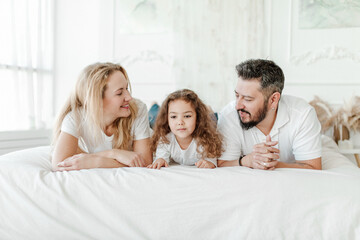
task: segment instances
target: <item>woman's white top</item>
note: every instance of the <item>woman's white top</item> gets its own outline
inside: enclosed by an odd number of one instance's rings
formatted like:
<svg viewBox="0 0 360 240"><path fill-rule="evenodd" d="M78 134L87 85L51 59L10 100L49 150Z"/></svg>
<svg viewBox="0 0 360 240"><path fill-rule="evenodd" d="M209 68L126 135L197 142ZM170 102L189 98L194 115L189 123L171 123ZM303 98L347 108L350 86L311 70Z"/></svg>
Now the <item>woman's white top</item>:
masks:
<svg viewBox="0 0 360 240"><path fill-rule="evenodd" d="M156 156L154 160L162 158L168 163L172 160L182 165L194 165L198 161L202 159L201 154L196 151L197 147L197 142L193 139L187 149L183 150L178 143L174 134L171 132L166 135L166 136L169 141L168 145L164 143L159 143L156 150ZM208 161L212 163L217 166L217 158L205 158L204 160ZM201 151L204 149L200 146L199 150Z"/></svg>
<svg viewBox="0 0 360 240"><path fill-rule="evenodd" d="M72 112L69 112L65 117L62 123L61 130L63 132L65 132L79 139L79 147L83 150L88 153L92 153L99 152L112 149L112 144L113 136L108 136L101 130L102 137L102 141L98 143L95 143L94 137L90 135L92 131L89 130L90 126L83 112L82 113L80 124L76 122ZM145 139L150 137L148 114L146 105L138 99L134 99L138 107L138 113L136 118L132 126L131 131L134 140L138 140Z"/></svg>

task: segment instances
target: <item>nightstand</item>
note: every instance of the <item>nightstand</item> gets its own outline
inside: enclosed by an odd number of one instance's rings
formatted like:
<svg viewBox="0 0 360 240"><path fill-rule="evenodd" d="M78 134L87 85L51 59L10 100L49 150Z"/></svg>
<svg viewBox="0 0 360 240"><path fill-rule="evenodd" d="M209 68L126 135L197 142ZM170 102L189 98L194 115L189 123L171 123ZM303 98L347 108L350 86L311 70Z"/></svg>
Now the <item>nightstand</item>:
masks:
<svg viewBox="0 0 360 240"><path fill-rule="evenodd" d="M339 152L345 155L349 154L353 154L356 160L358 167L360 167L360 149L338 149L341 151Z"/></svg>

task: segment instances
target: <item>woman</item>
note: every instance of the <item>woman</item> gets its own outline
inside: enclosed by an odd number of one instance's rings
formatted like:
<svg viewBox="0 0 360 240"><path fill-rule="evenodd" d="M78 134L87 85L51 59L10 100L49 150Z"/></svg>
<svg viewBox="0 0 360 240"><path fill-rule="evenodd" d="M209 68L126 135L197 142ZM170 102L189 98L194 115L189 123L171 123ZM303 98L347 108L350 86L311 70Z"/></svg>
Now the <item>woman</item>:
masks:
<svg viewBox="0 0 360 240"><path fill-rule="evenodd" d="M111 63L96 63L85 68L76 83L75 90L71 95L59 115L54 131L54 149L52 157L52 165L54 171L75 170L93 168L138 167L144 167L152 163L152 156L149 145L150 141L149 125L146 105L140 101L132 98L128 88L130 84L126 71L122 66Z"/></svg>

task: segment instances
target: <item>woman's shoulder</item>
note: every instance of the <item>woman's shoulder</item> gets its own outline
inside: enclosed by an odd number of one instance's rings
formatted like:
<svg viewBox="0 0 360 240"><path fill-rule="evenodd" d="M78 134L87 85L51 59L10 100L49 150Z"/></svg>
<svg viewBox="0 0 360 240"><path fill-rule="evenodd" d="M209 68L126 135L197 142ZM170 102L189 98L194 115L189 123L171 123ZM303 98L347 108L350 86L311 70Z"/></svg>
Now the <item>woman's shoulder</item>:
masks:
<svg viewBox="0 0 360 240"><path fill-rule="evenodd" d="M147 108L146 104L139 99L133 98L133 102L136 104L138 111L138 112L141 116L143 113L147 113Z"/></svg>

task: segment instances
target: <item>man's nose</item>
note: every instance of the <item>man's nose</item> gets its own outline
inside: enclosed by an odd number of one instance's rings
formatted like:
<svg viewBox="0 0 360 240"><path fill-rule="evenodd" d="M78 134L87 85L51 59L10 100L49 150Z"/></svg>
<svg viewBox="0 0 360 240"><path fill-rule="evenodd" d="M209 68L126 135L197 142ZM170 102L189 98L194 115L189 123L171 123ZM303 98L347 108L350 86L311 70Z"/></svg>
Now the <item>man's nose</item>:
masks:
<svg viewBox="0 0 360 240"><path fill-rule="evenodd" d="M244 105L242 100L239 98L238 100L237 98L236 104L236 108L237 110L244 109Z"/></svg>

